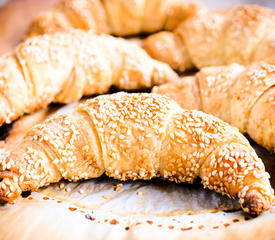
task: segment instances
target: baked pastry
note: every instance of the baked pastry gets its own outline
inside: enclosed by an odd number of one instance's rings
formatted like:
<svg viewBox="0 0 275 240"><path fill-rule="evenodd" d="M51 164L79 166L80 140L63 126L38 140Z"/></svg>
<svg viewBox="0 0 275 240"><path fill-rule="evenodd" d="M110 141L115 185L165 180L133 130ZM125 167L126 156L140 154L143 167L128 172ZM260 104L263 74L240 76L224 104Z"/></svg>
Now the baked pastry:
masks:
<svg viewBox="0 0 275 240"><path fill-rule="evenodd" d="M149 36L144 42L144 47L150 55L156 59L166 62L176 70L183 71L194 66L200 69L202 67L228 64L236 62L244 65L248 65L255 61L259 61L263 60L271 63L275 63L275 41L274 28L275 14L273 10L259 6L249 5L221 11L201 11L197 14L183 21L173 32L162 32Z"/></svg>
<svg viewBox="0 0 275 240"><path fill-rule="evenodd" d="M0 164L0 176L2 180L0 184L0 199L7 202L11 202L19 196L22 191L31 190L59 181L63 178L72 181L99 177L104 173L110 177L122 180L150 179L154 177L161 177L172 181L193 183L196 178L200 177L205 188L211 189L234 198L240 198L240 202L244 211L253 214L259 214L270 207L273 200L273 191L268 180L269 176L264 169L264 165L246 139L234 128L214 117L198 111L181 109L176 102L160 95L143 93L135 94L118 93L111 95L100 96L82 104L71 114L58 114L41 124L37 125L30 130L14 151L9 152Z"/></svg>
<svg viewBox="0 0 275 240"><path fill-rule="evenodd" d="M67 30L72 28L76 28L85 30L92 29L99 33L110 33L119 36L123 36L137 34L144 32L150 33L166 29L167 30L172 30L182 21L204 8L202 5L188 0L102 0L63 0L63 1L47 12L41 14L33 23L30 28L29 33L30 36L44 33L50 33Z"/></svg>
<svg viewBox="0 0 275 240"><path fill-rule="evenodd" d="M193 77L189 77L183 78L181 82L177 84L165 84L152 90L153 92L166 95L177 101L183 108L201 110L214 115L231 124L239 128L242 133L248 133L252 139L272 152L275 152L275 66L262 62L258 62L246 67L240 65L235 63L230 65L217 67L207 67L203 68Z"/></svg>
<svg viewBox="0 0 275 240"><path fill-rule="evenodd" d="M1 153L6 150L9 151L15 148L16 148L17 144L21 141L27 131L28 130L33 126L46 120L46 119L57 111L56 107L50 106L52 107L45 108L28 115L26 115L22 117L13 123L10 129L3 127L1 128L5 128L4 132L7 136L4 140L0 140L0 160L1 158ZM3 135L0 136L3 137Z"/></svg>
<svg viewBox="0 0 275 240"><path fill-rule="evenodd" d="M131 90L149 88L156 84L160 84L169 81L178 81L178 76L168 65L150 58L146 52L136 44L130 43L125 40L105 35L95 35L92 31L87 32L79 30L75 30L70 32L38 36L29 39L19 45L12 53L5 55L0 58L0 126L5 122L8 123L22 115L44 107L52 102L67 103L78 100L84 95L99 94L106 93L109 89L113 85L120 89L124 89Z"/></svg>

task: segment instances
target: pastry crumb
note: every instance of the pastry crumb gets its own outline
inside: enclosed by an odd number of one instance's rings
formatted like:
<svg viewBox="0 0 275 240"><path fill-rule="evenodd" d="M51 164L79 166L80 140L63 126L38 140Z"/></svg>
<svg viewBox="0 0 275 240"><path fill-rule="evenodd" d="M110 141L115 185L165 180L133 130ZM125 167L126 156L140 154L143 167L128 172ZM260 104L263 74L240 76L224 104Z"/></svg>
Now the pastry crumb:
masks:
<svg viewBox="0 0 275 240"><path fill-rule="evenodd" d="M70 187L66 187L65 190L66 192L70 192L71 190L71 188Z"/></svg>
<svg viewBox="0 0 275 240"><path fill-rule="evenodd" d="M121 183L116 185L114 190L117 192L121 191L122 190L122 186L123 186Z"/></svg>
<svg viewBox="0 0 275 240"><path fill-rule="evenodd" d="M80 194L83 194L84 192L83 188L82 190L81 188L79 191Z"/></svg>
<svg viewBox="0 0 275 240"><path fill-rule="evenodd" d="M140 191L138 192L137 193L138 196L142 196L143 194L144 193Z"/></svg>
<svg viewBox="0 0 275 240"><path fill-rule="evenodd" d="M102 198L107 199L109 199L109 196L105 195L102 195Z"/></svg>
<svg viewBox="0 0 275 240"><path fill-rule="evenodd" d="M59 186L60 189L63 189L65 186L64 182L63 184L62 182Z"/></svg>

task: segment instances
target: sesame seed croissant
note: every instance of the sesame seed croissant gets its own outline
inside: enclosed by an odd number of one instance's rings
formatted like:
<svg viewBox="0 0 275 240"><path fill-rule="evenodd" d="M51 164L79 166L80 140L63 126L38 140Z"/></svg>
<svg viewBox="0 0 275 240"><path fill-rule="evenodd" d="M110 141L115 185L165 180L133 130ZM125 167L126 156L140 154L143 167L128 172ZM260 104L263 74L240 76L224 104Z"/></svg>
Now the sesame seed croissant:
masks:
<svg viewBox="0 0 275 240"><path fill-rule="evenodd" d="M178 80L178 76L168 65L150 58L146 52L138 46L125 40L106 35L97 35L90 31L73 30L65 33L57 33L50 35L45 34L28 39L22 43L11 53L0 58L0 126L4 123L8 123L26 113L29 113L46 106L52 102L66 103L79 100L84 95L107 93L111 86L115 86L120 89L131 90L148 88L161 83Z"/></svg>
<svg viewBox="0 0 275 240"><path fill-rule="evenodd" d="M150 55L156 59L166 62L176 70L183 71L194 66L198 68L209 66L215 66L233 63L235 62L244 65L248 65L255 61L267 61L271 63L275 63L275 12L270 9L258 6L250 5L237 7L228 10L218 11L201 11L197 14L185 20L172 32L165 31L154 34L148 37L144 42L144 47Z"/></svg>
<svg viewBox="0 0 275 240"><path fill-rule="evenodd" d="M258 62L246 67L235 63L230 65L215 67L207 67L203 68L193 77L185 77L177 84L164 84L159 87L155 87L152 91L155 93L167 95L178 102L184 108L201 110L214 115L238 128L243 133L248 133L253 140L270 151L275 153L275 65L268 64L263 62Z"/></svg>
<svg viewBox="0 0 275 240"><path fill-rule="evenodd" d="M268 174L265 170L264 165L246 139L239 131L215 117L195 110L184 110L174 101L164 96L154 94L140 93L136 94L119 93L115 94L99 96L78 106L72 114L57 114L43 123L35 126L27 132L24 138L13 151L9 152L0 164L0 199L7 202L11 202L19 196L22 191L31 190L59 181L63 178L72 181L100 177L104 172L107 176L122 180L150 179L154 177L160 177L172 181L193 183L196 178L200 177L205 188L213 189L232 198L239 198L242 207L245 212L257 215L270 208L273 198L273 190L270 185Z"/></svg>
<svg viewBox="0 0 275 240"><path fill-rule="evenodd" d="M123 36L137 34L145 32L150 33L162 30L172 30L183 20L189 17L204 8L201 4L185 0L99 0L63 0L52 9L40 15L31 25L29 31L29 36L67 30L72 28L76 28L85 30L92 29L99 33L109 33L119 36Z"/></svg>

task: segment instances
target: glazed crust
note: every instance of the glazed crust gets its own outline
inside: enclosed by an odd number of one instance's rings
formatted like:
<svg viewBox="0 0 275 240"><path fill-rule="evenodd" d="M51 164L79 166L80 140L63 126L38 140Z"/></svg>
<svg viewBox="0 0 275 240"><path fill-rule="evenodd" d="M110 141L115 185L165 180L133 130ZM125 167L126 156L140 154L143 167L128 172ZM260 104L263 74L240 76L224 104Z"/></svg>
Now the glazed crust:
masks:
<svg viewBox="0 0 275 240"><path fill-rule="evenodd" d="M256 61L265 61L270 63L274 63L274 24L275 16L274 12L270 9L258 6L250 5L233 8L222 11L201 11L184 21L172 32L162 32L151 35L144 41L144 48L155 58L167 63L175 69L179 71L183 71L191 67L191 63L199 69L208 66L215 66L233 63L235 62L244 65L248 65ZM171 53L176 49L184 55L179 58ZM159 42L163 43L159 47Z"/></svg>
<svg viewBox="0 0 275 240"><path fill-rule="evenodd" d="M87 32L79 30L75 30L67 33L58 33L50 35L43 35L31 38L20 44L12 53L5 55L0 58L0 124L8 123L17 118L25 113L29 113L46 106L52 102L67 103L78 100L84 95L99 94L106 93L109 89L113 85L120 89L135 90L149 88L156 84L160 84L165 82L178 80L178 75L167 65L150 58L147 53L136 44L128 42L124 40L105 35L96 35L92 32Z"/></svg>
<svg viewBox="0 0 275 240"><path fill-rule="evenodd" d="M180 22L193 15L204 8L202 5L188 0L133 0L64 0L48 12L43 13L34 21L29 30L29 36L46 33L50 33L67 30L72 28L76 28L86 30L92 29L99 33L110 33L119 36L133 35L146 32L150 33L162 30L172 30L177 27Z"/></svg>
<svg viewBox="0 0 275 240"><path fill-rule="evenodd" d="M246 67L237 64L233 64L225 66L215 67L209 67L203 68L192 78L183 78L182 83L169 84L165 84L159 87L154 87L153 92L166 95L179 102L182 107L189 109L198 109L214 115L229 123L239 128L241 132L249 134L252 139L272 152L275 152L275 133L274 129L275 123L275 87L275 66L267 63L259 62ZM196 87L199 95L194 91L188 91L188 89Z"/></svg>
<svg viewBox="0 0 275 240"><path fill-rule="evenodd" d="M104 173L110 177L122 180L150 179L154 177L161 177L172 181L193 183L196 178L201 177L203 186L234 198L239 198L244 211L257 215L269 208L273 200L273 191L271 187L263 164L245 138L234 128L214 117L198 111L181 109L177 103L161 95L151 94L133 94L120 93L116 94L101 96L81 104L72 114L58 114L41 124L34 126L25 136L14 151L8 152L1 162L1 169L0 176L3 180L0 184L0 198L4 201L11 202L19 196L22 191L33 190L57 181L63 178L73 181L98 177Z"/></svg>

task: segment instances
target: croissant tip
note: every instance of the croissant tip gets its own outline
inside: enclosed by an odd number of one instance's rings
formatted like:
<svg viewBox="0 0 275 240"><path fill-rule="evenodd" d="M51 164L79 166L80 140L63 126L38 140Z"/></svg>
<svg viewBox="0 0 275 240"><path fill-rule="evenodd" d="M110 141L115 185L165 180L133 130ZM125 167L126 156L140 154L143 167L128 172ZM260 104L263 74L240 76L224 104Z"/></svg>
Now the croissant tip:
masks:
<svg viewBox="0 0 275 240"><path fill-rule="evenodd" d="M7 177L3 177L4 174L5 176L5 172L0 172L0 202L3 203L8 203L13 204L15 199L19 197L20 196L22 192L20 187L18 183L18 181L15 181L16 177L12 178Z"/></svg>
<svg viewBox="0 0 275 240"><path fill-rule="evenodd" d="M251 215L257 216L262 214L265 210L268 210L271 206L271 204L273 199L271 196L270 198L262 194L261 193L254 190L252 190L244 197L242 202L241 205L244 211L245 212Z"/></svg>

